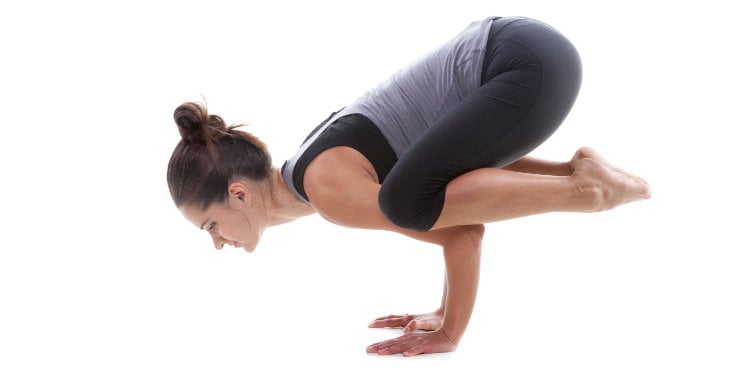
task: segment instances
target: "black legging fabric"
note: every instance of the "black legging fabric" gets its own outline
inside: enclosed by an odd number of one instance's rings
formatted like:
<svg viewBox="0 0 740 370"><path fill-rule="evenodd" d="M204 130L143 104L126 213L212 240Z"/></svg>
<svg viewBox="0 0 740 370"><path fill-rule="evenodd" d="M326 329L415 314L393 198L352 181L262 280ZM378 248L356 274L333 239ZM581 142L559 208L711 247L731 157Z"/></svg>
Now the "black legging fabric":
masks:
<svg viewBox="0 0 740 370"><path fill-rule="evenodd" d="M577 96L581 81L581 65L578 53L571 43L560 33L551 27L536 20L504 17L493 21L487 45L481 86L462 99L458 104L440 117L430 129L407 149L390 172L382 185L379 196L379 207L390 221L401 227L417 231L426 231L432 228L442 212L447 184L462 174L485 167L503 167L526 155L550 137L567 116Z"/></svg>

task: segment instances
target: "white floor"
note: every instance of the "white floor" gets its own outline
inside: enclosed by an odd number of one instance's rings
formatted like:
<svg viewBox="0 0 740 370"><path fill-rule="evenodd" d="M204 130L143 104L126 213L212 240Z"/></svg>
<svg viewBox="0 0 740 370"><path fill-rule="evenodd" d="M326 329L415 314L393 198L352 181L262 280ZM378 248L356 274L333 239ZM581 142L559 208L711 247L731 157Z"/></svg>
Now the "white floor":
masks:
<svg viewBox="0 0 740 370"><path fill-rule="evenodd" d="M737 125L738 50L733 36L740 33L730 11L710 1L683 5L630 1L617 9L578 2L519 2L507 5L478 1L443 2L375 2L369 7L317 1L255 7L213 3L199 5L132 2L120 7L73 2L0 6L0 103L2 107L0 206L0 369L222 369L310 367L376 369L740 369L740 239L737 235L738 148L731 130ZM424 312L435 308L441 294L442 260L439 248L380 233L342 229L314 217L267 231L255 255L233 250L213 251L206 235L186 222L171 204L165 181L166 163L178 137L170 115L182 100L206 98L211 109L231 122L243 121L270 145L277 166L289 155L317 121L471 21L492 14L523 14L550 22L574 40L584 59L584 83L579 100L561 130L533 154L566 160L580 144L596 147L615 163L650 180L654 199L601 214L550 214L488 225L478 300L471 324L457 352L409 359L364 354L366 345L398 335L398 331L366 329L369 320L389 313ZM345 59L336 59L340 45Z"/></svg>

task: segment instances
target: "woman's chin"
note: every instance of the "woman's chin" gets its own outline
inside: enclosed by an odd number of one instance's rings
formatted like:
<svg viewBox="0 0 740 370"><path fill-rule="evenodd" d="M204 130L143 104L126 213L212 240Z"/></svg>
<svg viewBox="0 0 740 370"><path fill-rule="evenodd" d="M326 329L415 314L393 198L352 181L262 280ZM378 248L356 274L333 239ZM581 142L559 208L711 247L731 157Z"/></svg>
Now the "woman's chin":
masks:
<svg viewBox="0 0 740 370"><path fill-rule="evenodd" d="M254 252L254 251L256 248L256 244L251 245L246 243L237 242L236 245L237 248L240 248L244 250L245 252L250 253Z"/></svg>

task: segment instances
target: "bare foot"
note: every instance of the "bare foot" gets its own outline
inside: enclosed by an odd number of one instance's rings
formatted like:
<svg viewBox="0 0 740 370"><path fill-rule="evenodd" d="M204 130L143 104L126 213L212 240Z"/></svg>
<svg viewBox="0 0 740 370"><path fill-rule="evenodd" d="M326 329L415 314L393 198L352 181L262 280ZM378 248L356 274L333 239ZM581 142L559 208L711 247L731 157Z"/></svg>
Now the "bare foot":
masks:
<svg viewBox="0 0 740 370"><path fill-rule="evenodd" d="M600 163L608 168L613 171L619 173L623 175L631 178L635 181L639 183L643 184L649 187L647 181L640 177L631 174L615 166L610 163L599 153L595 150L589 147L581 147L574 155L570 162L571 172L574 171L578 162L583 159L588 158L592 159Z"/></svg>
<svg viewBox="0 0 740 370"><path fill-rule="evenodd" d="M628 173L608 163L596 152L587 148L582 149L573 157L580 156L575 163L571 162L573 167L573 179L577 190L581 193L587 195L588 202L586 209L592 211L602 211L611 209L623 204L650 198L650 188L647 182L643 179Z"/></svg>

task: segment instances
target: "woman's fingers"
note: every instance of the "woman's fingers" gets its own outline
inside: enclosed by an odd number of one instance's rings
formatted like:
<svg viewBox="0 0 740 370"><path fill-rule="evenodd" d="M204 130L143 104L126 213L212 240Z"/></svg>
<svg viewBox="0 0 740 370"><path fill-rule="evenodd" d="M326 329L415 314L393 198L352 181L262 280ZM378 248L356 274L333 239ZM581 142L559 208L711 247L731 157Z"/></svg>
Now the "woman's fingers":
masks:
<svg viewBox="0 0 740 370"><path fill-rule="evenodd" d="M456 346L445 336L438 331L433 332L417 333L406 334L397 338L377 343L367 347L366 351L369 353L375 353L382 355L402 354L405 356L413 356L424 353L428 353L447 352L454 351Z"/></svg>
<svg viewBox="0 0 740 370"><path fill-rule="evenodd" d="M377 318L376 320L382 320L386 319L402 317L408 315L388 315Z"/></svg>
<svg viewBox="0 0 740 370"><path fill-rule="evenodd" d="M406 334L406 335L394 339L386 340L381 342L375 343L371 345L366 348L367 353L376 353L381 350L392 346L395 345L403 340L403 338L410 336L411 335Z"/></svg>
<svg viewBox="0 0 740 370"><path fill-rule="evenodd" d="M419 330L432 331L436 330L440 328L442 324L442 316L433 316L427 317L414 319L407 323L404 329L404 333L410 333Z"/></svg>
<svg viewBox="0 0 740 370"><path fill-rule="evenodd" d="M433 331L439 329L441 326L443 316L436 314L414 315L405 314L407 315L389 315L377 318L370 323L367 327L374 328L403 328L405 333L411 333L417 330Z"/></svg>
<svg viewBox="0 0 740 370"><path fill-rule="evenodd" d="M418 327L418 320L411 320L404 328L404 333L412 333L416 331Z"/></svg>
<svg viewBox="0 0 740 370"><path fill-rule="evenodd" d="M411 334L406 334L400 337L376 343L367 347L367 353L377 353L381 355L395 354L403 352L417 345L420 339Z"/></svg>
<svg viewBox="0 0 740 370"><path fill-rule="evenodd" d="M388 315L376 319L371 322L367 327L374 328L385 328L400 327L404 327L414 318L409 315Z"/></svg>
<svg viewBox="0 0 740 370"><path fill-rule="evenodd" d="M426 351L426 346L427 342L425 341L420 344L413 347L403 352L402 355L405 357L409 357L425 353Z"/></svg>

